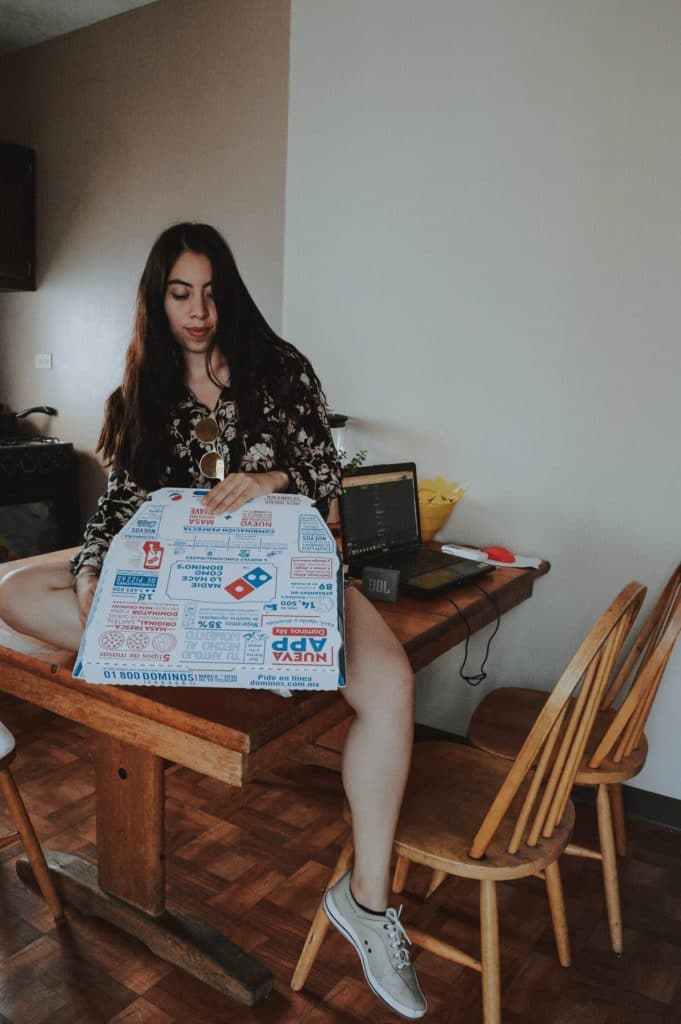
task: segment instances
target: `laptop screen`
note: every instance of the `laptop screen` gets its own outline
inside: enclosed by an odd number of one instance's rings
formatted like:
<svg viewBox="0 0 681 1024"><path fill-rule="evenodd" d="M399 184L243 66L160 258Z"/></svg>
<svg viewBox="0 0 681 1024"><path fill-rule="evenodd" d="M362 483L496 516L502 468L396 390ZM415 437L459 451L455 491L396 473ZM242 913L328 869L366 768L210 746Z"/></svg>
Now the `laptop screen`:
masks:
<svg viewBox="0 0 681 1024"><path fill-rule="evenodd" d="M341 501L342 532L345 560L349 563L366 561L367 556L417 546L420 541L416 472L414 462L361 468L350 476L343 477Z"/></svg>

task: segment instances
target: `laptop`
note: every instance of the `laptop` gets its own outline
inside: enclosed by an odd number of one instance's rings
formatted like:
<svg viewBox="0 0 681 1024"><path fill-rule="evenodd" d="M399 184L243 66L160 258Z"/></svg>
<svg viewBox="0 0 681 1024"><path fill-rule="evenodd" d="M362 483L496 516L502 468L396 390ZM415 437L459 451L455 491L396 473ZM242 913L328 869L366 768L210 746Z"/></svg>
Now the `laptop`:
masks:
<svg viewBox="0 0 681 1024"><path fill-rule="evenodd" d="M350 575L361 578L365 566L395 569L400 571L400 587L404 592L421 597L432 596L485 575L494 570L492 566L430 549L421 543L416 467L413 462L361 467L343 478L340 505L343 551Z"/></svg>

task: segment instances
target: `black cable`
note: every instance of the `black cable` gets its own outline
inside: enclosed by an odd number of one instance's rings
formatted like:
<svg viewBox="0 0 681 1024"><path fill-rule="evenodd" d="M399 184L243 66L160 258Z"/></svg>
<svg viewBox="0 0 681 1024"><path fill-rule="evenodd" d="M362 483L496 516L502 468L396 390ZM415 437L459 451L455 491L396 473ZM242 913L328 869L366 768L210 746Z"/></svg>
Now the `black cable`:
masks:
<svg viewBox="0 0 681 1024"><path fill-rule="evenodd" d="M485 668L490 652L491 643L500 628L500 610L495 596L476 583L471 583L488 599L494 608L496 617L495 626L487 641L485 654L478 673L473 675L466 675L463 671L467 662L471 632L470 624L467 617L453 599L445 595L448 602L454 607L466 626L466 635L463 660L459 668L459 676L472 687L476 687L488 677Z"/></svg>

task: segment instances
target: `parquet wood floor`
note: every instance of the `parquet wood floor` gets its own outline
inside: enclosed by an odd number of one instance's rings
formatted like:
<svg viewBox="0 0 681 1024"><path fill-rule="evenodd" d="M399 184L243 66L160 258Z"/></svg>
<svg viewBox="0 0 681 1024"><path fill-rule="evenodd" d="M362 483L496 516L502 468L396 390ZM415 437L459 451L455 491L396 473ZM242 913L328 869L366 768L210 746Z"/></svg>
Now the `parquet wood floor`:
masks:
<svg viewBox="0 0 681 1024"><path fill-rule="evenodd" d="M290 1024L394 1023L398 1019L379 1004L366 987L352 948L334 931L326 941L304 992L292 993L289 978L345 831L340 816L341 784L333 772L292 764L238 791L175 765L167 770L167 865L170 902L207 920L270 966L276 986L267 1002L250 1011L152 956L141 944L105 924L68 910L66 924L57 928L41 900L16 877L14 867L18 843L0 853L0 1024ZM503 885L500 892L504 1024L677 1024L681 1019L681 834L638 822L629 822L630 854L621 868L626 951L620 960L610 950L598 863L564 857L563 872L573 949L573 967L565 971L557 963L542 882L529 880ZM95 859L93 739L87 729L1 695L0 716L15 733L20 748L14 771L43 844ZM415 921L475 952L478 945L476 886L463 879L448 881L426 905L421 902L427 875L414 869L405 898L404 922ZM431 1007L426 1020L434 1024L476 1024L482 1019L478 975L417 950L414 958ZM578 841L588 842L596 826L592 808L579 806ZM4 808L0 808L0 831L9 825Z"/></svg>

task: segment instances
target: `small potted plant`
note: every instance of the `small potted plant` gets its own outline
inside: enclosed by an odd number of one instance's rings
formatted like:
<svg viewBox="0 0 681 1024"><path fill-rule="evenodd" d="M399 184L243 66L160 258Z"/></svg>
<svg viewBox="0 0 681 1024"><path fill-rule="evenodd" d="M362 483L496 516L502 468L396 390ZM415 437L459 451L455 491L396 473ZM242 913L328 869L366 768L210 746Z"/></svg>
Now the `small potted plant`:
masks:
<svg viewBox="0 0 681 1024"><path fill-rule="evenodd" d="M366 449L361 449L354 454L350 459L347 452L341 453L341 469L344 476L350 475L362 465L366 460L368 453Z"/></svg>

